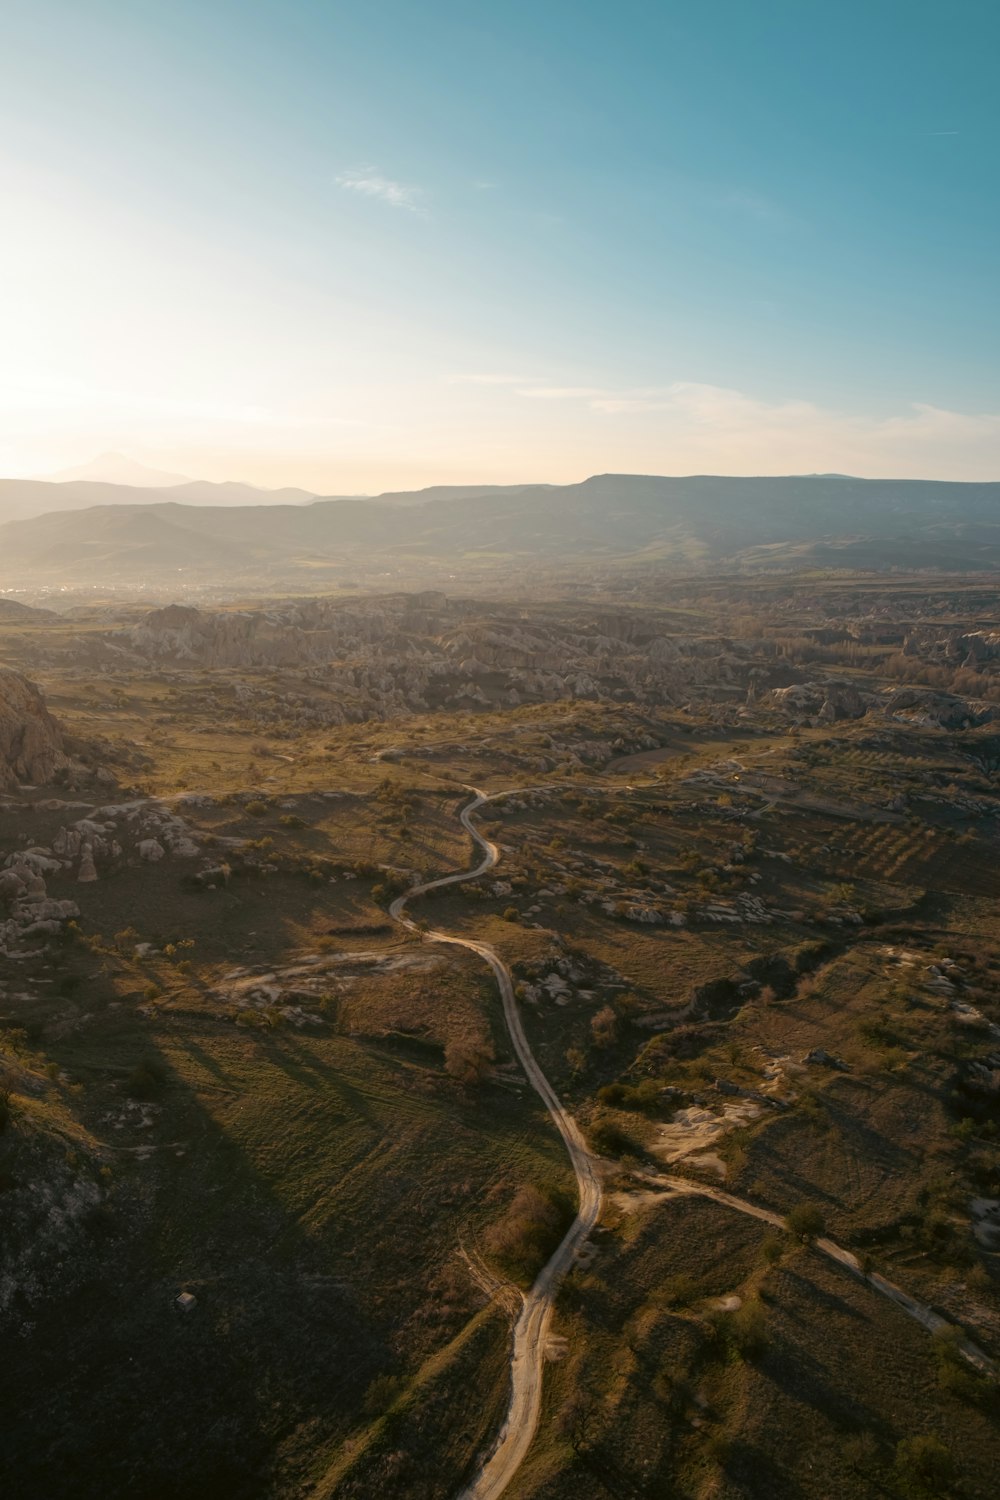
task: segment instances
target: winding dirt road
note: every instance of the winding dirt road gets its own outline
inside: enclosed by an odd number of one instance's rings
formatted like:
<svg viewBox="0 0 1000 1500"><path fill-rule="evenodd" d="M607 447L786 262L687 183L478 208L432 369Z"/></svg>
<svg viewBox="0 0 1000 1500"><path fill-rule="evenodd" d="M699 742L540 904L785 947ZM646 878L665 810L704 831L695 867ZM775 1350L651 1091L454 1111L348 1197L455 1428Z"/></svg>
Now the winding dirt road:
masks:
<svg viewBox="0 0 1000 1500"><path fill-rule="evenodd" d="M518 1011L510 971L490 945L435 929L423 930L405 913L408 902L430 891L476 879L498 864L500 850L476 830L471 817L481 806L507 793L486 794L477 790L460 814L460 821L484 856L474 868L439 878L408 890L390 904L390 917L428 940L462 947L479 955L491 967L501 996L506 1024L516 1053L528 1079L551 1116L565 1144L578 1184L579 1210L573 1224L523 1300L514 1330L511 1364L511 1394L505 1421L495 1444L460 1500L496 1500L508 1487L528 1453L538 1425L546 1350L556 1295L562 1280L598 1221L603 1197L596 1162L571 1115L565 1110L531 1052ZM821 1236L814 1247L893 1302L933 1334L954 1326L881 1275L863 1270L857 1258L830 1239ZM706 1196L730 1208L783 1229L784 1221L778 1214L706 1184L659 1174L654 1181L666 1197L689 1193ZM985 1374L997 1376L996 1364L966 1336L958 1346L967 1361Z"/></svg>
<svg viewBox="0 0 1000 1500"><path fill-rule="evenodd" d="M493 971L501 997L506 1024L514 1049L528 1079L551 1116L565 1144L578 1183L579 1209L573 1224L523 1300L514 1331L511 1364L511 1394L504 1425L493 1448L462 1500L494 1500L505 1491L527 1454L538 1426L546 1348L556 1295L561 1282L598 1220L603 1195L595 1162L572 1116L565 1110L534 1057L527 1040L516 1003L510 971L489 945L433 929L422 933L427 940L461 946L481 956ZM442 877L411 889L392 902L389 915L411 931L421 931L404 911L409 902L427 892L478 878L496 865L500 856L497 846L483 837L471 822L472 815L492 797L479 791L460 813L461 822L484 857L473 869Z"/></svg>

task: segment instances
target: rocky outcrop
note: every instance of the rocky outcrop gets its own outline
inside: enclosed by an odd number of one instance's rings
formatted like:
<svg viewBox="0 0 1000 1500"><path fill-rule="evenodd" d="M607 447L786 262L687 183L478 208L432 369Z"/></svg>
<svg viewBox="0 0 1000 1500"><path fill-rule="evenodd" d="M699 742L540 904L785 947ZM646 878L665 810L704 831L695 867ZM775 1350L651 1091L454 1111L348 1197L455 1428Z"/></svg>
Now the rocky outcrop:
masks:
<svg viewBox="0 0 1000 1500"><path fill-rule="evenodd" d="M157 863L169 854L176 858L189 859L201 853L187 822L164 804L152 799L105 806L94 810L85 818L59 829L53 840L52 850L40 852L51 856L55 870L77 870L77 880L86 883L100 878L101 870L140 863Z"/></svg>
<svg viewBox="0 0 1000 1500"><path fill-rule="evenodd" d="M41 691L21 673L0 667L0 790L10 789L22 783L41 784L51 781L56 772L68 764L59 726L47 709Z"/></svg>
<svg viewBox="0 0 1000 1500"><path fill-rule="evenodd" d="M28 850L10 856L6 866L0 873L0 954L7 955L21 952L26 941L33 947L38 940L59 935L67 923L80 915L78 906L71 901L50 899L41 867L60 869L59 863L48 858L46 851Z"/></svg>
<svg viewBox="0 0 1000 1500"><path fill-rule="evenodd" d="M0 871L0 955L23 953L25 941L32 950L39 940L60 935L66 924L81 915L74 901L51 899L47 886L48 877L75 878L76 884L91 884L117 869L171 858L185 860L197 857L202 851L188 823L168 806L154 800L142 800L90 809L87 816L58 829L50 847L36 846L11 853Z"/></svg>
<svg viewBox="0 0 1000 1500"><path fill-rule="evenodd" d="M921 623L912 627L906 634L903 645L904 654L930 663L953 668L963 666L975 669L982 663L1000 659L1000 632L983 630L967 632L933 623Z"/></svg>
<svg viewBox="0 0 1000 1500"><path fill-rule="evenodd" d="M998 714L995 706L955 695L915 687L896 690L883 699L881 706L886 713L894 717L906 717L918 722L949 729L964 729L996 721Z"/></svg>
<svg viewBox="0 0 1000 1500"><path fill-rule="evenodd" d="M820 722L860 718L866 713L871 702L871 697L861 692L851 683L836 679L796 683L786 687L772 689L757 700L775 707L794 719L813 719Z"/></svg>

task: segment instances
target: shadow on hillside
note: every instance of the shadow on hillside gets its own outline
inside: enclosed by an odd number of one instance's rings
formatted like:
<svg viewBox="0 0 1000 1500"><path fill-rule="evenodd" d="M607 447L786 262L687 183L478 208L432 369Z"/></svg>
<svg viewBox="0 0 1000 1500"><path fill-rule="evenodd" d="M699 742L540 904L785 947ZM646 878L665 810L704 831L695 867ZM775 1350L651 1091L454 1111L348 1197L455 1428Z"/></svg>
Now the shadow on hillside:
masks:
<svg viewBox="0 0 1000 1500"><path fill-rule="evenodd" d="M365 1388L391 1364L388 1348L362 1314L350 1285L334 1276L333 1229L305 1231L290 1208L166 1058L141 1041L142 1056L162 1080L154 1097L164 1107L153 1128L139 1135L148 1157L107 1151L115 1174L107 1208L74 1239L76 1291L61 1295L58 1274L30 1300L30 1336L7 1344L0 1380L6 1435L0 1470L4 1492L21 1500L135 1497L150 1500L241 1500L270 1493L273 1453L284 1442L294 1468L356 1418ZM187 1036L184 1047L209 1077L241 1090L212 1057ZM279 1121L280 1098L273 1090L266 1101L246 1095L242 1108L274 1111L260 1126L264 1138ZM357 1114L365 1112L364 1098L350 1088L340 1090ZM185 1313L175 1303L182 1289L195 1294L196 1306ZM303 1081L311 1083L310 1069L297 1063ZM338 1080L324 1075L323 1087L333 1090Z"/></svg>

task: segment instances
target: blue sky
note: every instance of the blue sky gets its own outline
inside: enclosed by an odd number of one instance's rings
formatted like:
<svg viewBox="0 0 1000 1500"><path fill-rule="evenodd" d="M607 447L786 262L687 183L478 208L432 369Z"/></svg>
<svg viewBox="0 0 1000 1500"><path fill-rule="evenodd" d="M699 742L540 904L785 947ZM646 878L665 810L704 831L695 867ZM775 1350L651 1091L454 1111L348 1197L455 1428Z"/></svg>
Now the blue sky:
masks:
<svg viewBox="0 0 1000 1500"><path fill-rule="evenodd" d="M34 0L7 8L0 73L0 180L6 207L0 259L7 331L0 352L0 470L37 473L116 447L184 472L345 492L463 480L573 479L602 470L753 472L820 470L1000 479L1000 196L998 188L1000 9L992 0L870 0L619 3L284 0Z"/></svg>

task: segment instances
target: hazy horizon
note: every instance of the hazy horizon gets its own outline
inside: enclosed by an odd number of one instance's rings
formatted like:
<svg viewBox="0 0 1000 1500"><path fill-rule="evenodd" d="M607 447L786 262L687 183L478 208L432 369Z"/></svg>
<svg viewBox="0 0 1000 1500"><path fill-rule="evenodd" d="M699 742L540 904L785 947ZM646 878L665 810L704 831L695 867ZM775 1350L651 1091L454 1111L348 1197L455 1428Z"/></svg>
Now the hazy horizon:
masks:
<svg viewBox="0 0 1000 1500"><path fill-rule="evenodd" d="M107 454L73 469L54 473L17 476L0 475L0 480L11 479L57 486L86 483L123 488L131 492L151 490L151 503L160 503L161 494L174 489L187 490L199 486L213 486L279 496L296 489L304 498L284 503L296 504L325 499L379 499L384 494L418 494L428 490L490 488L490 483L468 475L463 479L395 489L348 492L314 491L284 483L264 485L234 475L212 480L202 475L178 475L148 467L132 454ZM905 482L911 479L931 483L1000 483L996 476L970 480L948 475L933 477L925 475L906 476L898 474L876 475L827 470L802 471L797 473L726 473L706 469L689 473L657 474L635 470L610 471L576 475L562 482L543 481L527 477L496 484L495 488L508 488L548 486L553 489L570 488L601 478L682 481L694 479L839 479L863 482ZM115 463L102 464L102 458L136 465L136 476L129 478L124 471L115 474ZM180 497L178 503L205 503L185 496ZM5 518L0 504L0 522Z"/></svg>

